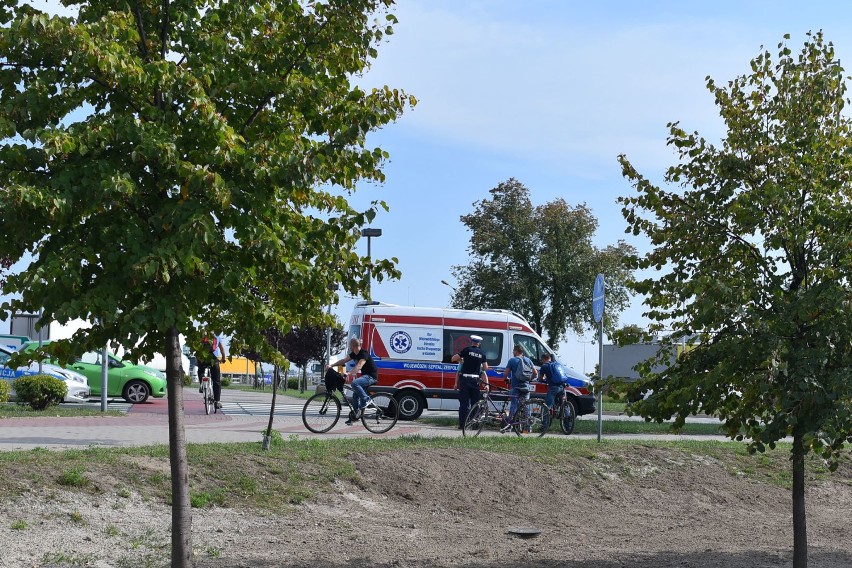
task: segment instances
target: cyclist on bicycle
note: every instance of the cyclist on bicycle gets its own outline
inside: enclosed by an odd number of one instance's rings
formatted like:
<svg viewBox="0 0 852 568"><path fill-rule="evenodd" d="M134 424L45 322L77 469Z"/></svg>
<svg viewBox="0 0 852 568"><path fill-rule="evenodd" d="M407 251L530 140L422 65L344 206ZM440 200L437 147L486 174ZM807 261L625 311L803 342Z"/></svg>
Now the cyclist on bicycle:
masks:
<svg viewBox="0 0 852 568"><path fill-rule="evenodd" d="M458 429L463 429L464 424L471 406L477 403L481 398L481 394L479 384L481 380L488 386L487 373L488 367L485 354L480 347L482 337L475 335L470 335L471 345L462 349L459 353L452 356L451 361L455 363L461 362L461 369L456 375L454 390L459 390L459 422Z"/></svg>
<svg viewBox="0 0 852 568"><path fill-rule="evenodd" d="M226 362L226 354L222 336L211 334L211 337L203 336L201 343L202 349L197 355L197 365L199 384L205 374L209 369L215 403L215 407L219 409L223 408L220 402L221 390L221 372L219 362Z"/></svg>
<svg viewBox="0 0 852 568"><path fill-rule="evenodd" d="M523 354L523 347L519 344L515 344L513 350L513 356L508 362L503 375L504 379L508 381L511 373L511 380L510 385L511 391L510 418L514 417L520 398L528 400L530 396L530 387L529 382L537 377L537 372L533 364L531 359Z"/></svg>
<svg viewBox="0 0 852 568"><path fill-rule="evenodd" d="M351 361L356 365L347 373L352 380L351 384L353 391L352 409L354 414L346 421L346 425L352 425L352 421L360 418L362 410L372 402L365 389L377 382L377 368L374 361L367 351L361 348L361 341L357 338L351 338L349 344L351 352L344 358L330 365L329 368L337 367ZM361 377L357 378L358 372L361 372Z"/></svg>

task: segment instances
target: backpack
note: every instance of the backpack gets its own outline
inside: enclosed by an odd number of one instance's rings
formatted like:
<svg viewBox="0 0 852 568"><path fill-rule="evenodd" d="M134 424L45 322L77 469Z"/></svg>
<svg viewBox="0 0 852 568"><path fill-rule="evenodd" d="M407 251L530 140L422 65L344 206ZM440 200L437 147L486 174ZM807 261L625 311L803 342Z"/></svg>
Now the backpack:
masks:
<svg viewBox="0 0 852 568"><path fill-rule="evenodd" d="M520 383L526 383L531 382L533 366L531 360L524 356L520 356L519 359L519 364L517 370L513 375L516 381Z"/></svg>
<svg viewBox="0 0 852 568"><path fill-rule="evenodd" d="M562 364L557 362L550 363L551 375L550 384L556 386L564 385L568 383L568 376L567 371Z"/></svg>
<svg viewBox="0 0 852 568"><path fill-rule="evenodd" d="M345 377L334 369L328 368L324 376L324 381L327 391L331 391L338 390L343 392L343 387L345 383Z"/></svg>

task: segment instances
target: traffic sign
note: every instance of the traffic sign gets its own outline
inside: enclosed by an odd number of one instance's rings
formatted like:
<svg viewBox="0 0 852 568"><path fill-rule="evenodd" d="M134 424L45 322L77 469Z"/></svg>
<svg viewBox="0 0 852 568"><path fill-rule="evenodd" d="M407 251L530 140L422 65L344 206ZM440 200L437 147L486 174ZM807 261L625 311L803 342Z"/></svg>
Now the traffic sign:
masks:
<svg viewBox="0 0 852 568"><path fill-rule="evenodd" d="M604 277L602 274L598 274L594 284L592 298L592 309L595 322L600 322L604 314L605 296L605 286Z"/></svg>

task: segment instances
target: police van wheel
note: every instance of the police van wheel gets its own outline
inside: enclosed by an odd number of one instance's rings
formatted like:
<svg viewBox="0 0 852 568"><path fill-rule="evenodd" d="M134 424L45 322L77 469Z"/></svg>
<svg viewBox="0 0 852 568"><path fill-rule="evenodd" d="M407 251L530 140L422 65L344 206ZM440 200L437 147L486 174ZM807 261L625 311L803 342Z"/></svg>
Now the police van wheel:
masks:
<svg viewBox="0 0 852 568"><path fill-rule="evenodd" d="M399 412L399 419L408 421L415 420L420 417L425 407L425 401L419 392L408 390L397 394L396 398L398 402Z"/></svg>

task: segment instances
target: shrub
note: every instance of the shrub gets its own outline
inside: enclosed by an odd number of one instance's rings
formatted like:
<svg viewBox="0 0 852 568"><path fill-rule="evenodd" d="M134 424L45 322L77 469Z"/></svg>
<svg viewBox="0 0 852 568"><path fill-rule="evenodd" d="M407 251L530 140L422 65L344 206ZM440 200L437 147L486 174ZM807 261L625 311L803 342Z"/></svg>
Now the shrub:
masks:
<svg viewBox="0 0 852 568"><path fill-rule="evenodd" d="M299 387L300 379L298 378L288 378L287 381L287 388L290 389L298 389Z"/></svg>
<svg viewBox="0 0 852 568"><path fill-rule="evenodd" d="M223 377L221 380L221 385L222 387L226 387L231 386L232 382L231 378L227 377Z"/></svg>
<svg viewBox="0 0 852 568"><path fill-rule="evenodd" d="M183 386L190 386L192 383L192 377L188 374L183 374L182 376L182 380Z"/></svg>
<svg viewBox="0 0 852 568"><path fill-rule="evenodd" d="M11 385L8 381L0 379L0 403L4 403L8 402L11 389Z"/></svg>
<svg viewBox="0 0 852 568"><path fill-rule="evenodd" d="M43 410L47 408L58 404L62 402L67 393L67 387L64 381L55 377L48 375L28 375L16 379L13 384L19 404L28 404L33 410Z"/></svg>

